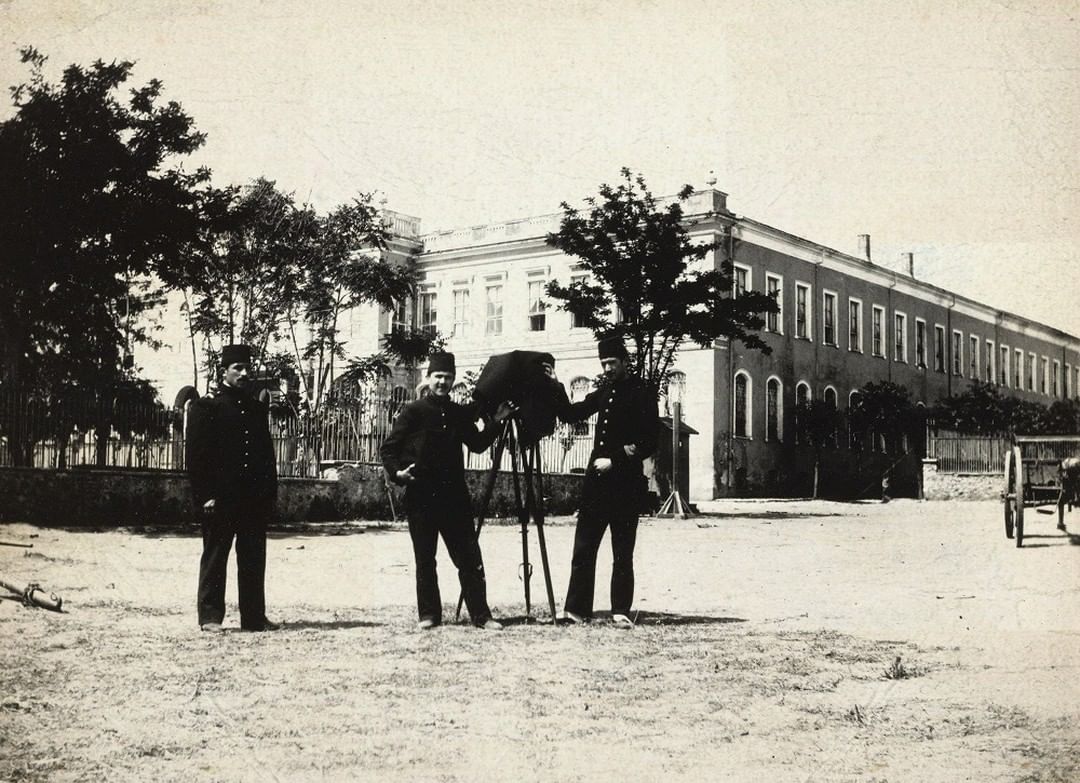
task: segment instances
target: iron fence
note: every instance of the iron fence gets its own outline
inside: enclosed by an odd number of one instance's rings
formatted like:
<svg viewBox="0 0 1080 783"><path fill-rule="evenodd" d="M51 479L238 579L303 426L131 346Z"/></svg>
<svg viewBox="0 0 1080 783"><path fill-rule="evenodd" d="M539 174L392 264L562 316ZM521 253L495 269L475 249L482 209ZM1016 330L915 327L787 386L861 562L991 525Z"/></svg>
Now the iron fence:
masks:
<svg viewBox="0 0 1080 783"><path fill-rule="evenodd" d="M37 396L0 391L0 467L14 466L53 469L104 467L150 470L183 470L186 409L180 410L156 402L107 399L91 395ZM401 409L413 398L409 390L399 387L393 390L371 389L312 414L279 404L271 406L270 429L280 476L317 477L323 465L334 462L378 463L380 448ZM593 440L594 421L573 425L559 424L554 434L540 441L540 452L544 471L551 474L585 469ZM490 452L476 454L465 450L465 463L468 468L485 469L491 466ZM502 469L510 468L509 455L504 455Z"/></svg>

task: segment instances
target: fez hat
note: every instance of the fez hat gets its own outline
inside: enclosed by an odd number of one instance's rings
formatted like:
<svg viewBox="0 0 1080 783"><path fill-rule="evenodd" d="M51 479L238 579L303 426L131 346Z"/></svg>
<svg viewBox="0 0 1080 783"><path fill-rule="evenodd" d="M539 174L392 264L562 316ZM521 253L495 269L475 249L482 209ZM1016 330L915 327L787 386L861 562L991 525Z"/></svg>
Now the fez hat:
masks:
<svg viewBox="0 0 1080 783"><path fill-rule="evenodd" d="M612 336L599 340L598 345L598 354L601 361L611 358L625 359L629 356L621 338L617 336Z"/></svg>
<svg viewBox="0 0 1080 783"><path fill-rule="evenodd" d="M240 363L251 364L252 351L249 346L241 344L231 344L223 347L221 353L221 364L222 368L226 368L233 364Z"/></svg>
<svg viewBox="0 0 1080 783"><path fill-rule="evenodd" d="M440 351L432 354L429 358L429 363L427 373L429 375L436 372L441 372L456 373L455 358L452 353Z"/></svg>

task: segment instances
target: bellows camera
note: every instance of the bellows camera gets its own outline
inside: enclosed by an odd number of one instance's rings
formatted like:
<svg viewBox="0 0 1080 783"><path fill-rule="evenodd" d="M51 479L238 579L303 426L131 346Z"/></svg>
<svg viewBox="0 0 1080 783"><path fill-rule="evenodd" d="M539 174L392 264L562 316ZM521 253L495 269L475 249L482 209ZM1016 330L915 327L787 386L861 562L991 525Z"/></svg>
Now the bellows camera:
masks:
<svg viewBox="0 0 1080 783"><path fill-rule="evenodd" d="M516 416L519 424L518 439L521 446L529 446L554 432L561 392L560 384L546 374L544 364L555 365L554 357L549 353L519 350L492 356L485 365L476 383L473 396L485 413L493 414L501 402L508 400L519 407Z"/></svg>

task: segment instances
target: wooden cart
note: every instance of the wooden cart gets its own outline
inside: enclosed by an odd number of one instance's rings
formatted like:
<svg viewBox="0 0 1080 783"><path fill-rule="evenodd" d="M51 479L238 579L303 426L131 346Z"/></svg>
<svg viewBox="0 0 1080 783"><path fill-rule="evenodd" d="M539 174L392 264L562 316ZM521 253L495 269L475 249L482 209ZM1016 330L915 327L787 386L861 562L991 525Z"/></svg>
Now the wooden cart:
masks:
<svg viewBox="0 0 1080 783"><path fill-rule="evenodd" d="M1017 436L1013 440L1013 447L1006 452L1004 472L1005 486L1002 492L1006 538L1014 539L1017 547L1022 546L1025 520L1024 507L1034 508L1042 513L1054 513L1046 507L1057 506L1058 529L1065 530L1064 515L1066 509L1080 504L1076 485L1062 480L1061 467L1064 459L1080 457L1080 436Z"/></svg>

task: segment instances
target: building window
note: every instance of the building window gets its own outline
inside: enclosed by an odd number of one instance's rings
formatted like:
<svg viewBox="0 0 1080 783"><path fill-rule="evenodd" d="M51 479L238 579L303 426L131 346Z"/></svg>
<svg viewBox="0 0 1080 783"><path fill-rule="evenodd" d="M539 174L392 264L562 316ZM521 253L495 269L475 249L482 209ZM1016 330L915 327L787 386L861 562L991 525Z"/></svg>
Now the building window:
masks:
<svg viewBox="0 0 1080 783"><path fill-rule="evenodd" d="M736 298L742 295L748 290L751 290L751 272L750 268L736 264L733 267L733 293Z"/></svg>
<svg viewBox="0 0 1080 783"><path fill-rule="evenodd" d="M779 276L767 273L766 276L766 293L773 298L777 305L779 311L768 313L766 319L766 330L770 332L779 334L782 333L782 282Z"/></svg>
<svg viewBox="0 0 1080 783"><path fill-rule="evenodd" d="M576 313L571 313L571 328L583 328L584 326L580 317ZM574 275L570 277L571 287L576 283L583 284L588 280L588 275Z"/></svg>
<svg viewBox="0 0 1080 783"><path fill-rule="evenodd" d="M884 340L884 312L883 308L876 306L872 306L872 355L876 357L884 357L884 352L883 342Z"/></svg>
<svg viewBox="0 0 1080 783"><path fill-rule="evenodd" d="M528 281L529 321L529 331L535 332L544 331L546 327L546 314L547 304L543 297L545 281L541 279L533 279Z"/></svg>
<svg viewBox="0 0 1080 783"><path fill-rule="evenodd" d="M968 377L972 380L979 381L979 348L980 340L978 336L974 335L969 335L969 372Z"/></svg>
<svg viewBox="0 0 1080 783"><path fill-rule="evenodd" d="M823 398L826 404L830 405L834 411L838 410L838 397L835 388L828 386L824 389ZM835 429L829 438L828 444L834 448L838 447Z"/></svg>
<svg viewBox="0 0 1080 783"><path fill-rule="evenodd" d="M894 360L900 362L907 362L906 345L906 315L897 311L894 315Z"/></svg>
<svg viewBox="0 0 1080 783"><path fill-rule="evenodd" d="M502 334L503 320L503 287L500 283L486 286L486 322L485 335L496 336Z"/></svg>
<svg viewBox="0 0 1080 783"><path fill-rule="evenodd" d="M938 372L945 372L945 328L940 325L935 325L935 335L934 354L935 358L934 369Z"/></svg>
<svg viewBox="0 0 1080 783"><path fill-rule="evenodd" d="M767 418L766 441L782 441L782 388L779 379L773 377L768 380L767 385L766 414Z"/></svg>
<svg viewBox="0 0 1080 783"><path fill-rule="evenodd" d="M960 331L953 331L952 336L952 375L957 376L962 375L963 361L963 345L962 340L963 336Z"/></svg>
<svg viewBox="0 0 1080 783"><path fill-rule="evenodd" d="M468 334L469 317L470 291L466 288L460 288L454 290L452 294L453 298L453 317L454 321L453 330L453 335L457 337L464 337Z"/></svg>
<svg viewBox="0 0 1080 783"><path fill-rule="evenodd" d="M751 431L751 380L747 373L740 371L735 375L734 414L735 420L734 425L735 437L749 438Z"/></svg>
<svg viewBox="0 0 1080 783"><path fill-rule="evenodd" d="M849 300L849 350L859 352L863 352L863 327L861 319L861 301L853 298Z"/></svg>
<svg viewBox="0 0 1080 783"><path fill-rule="evenodd" d="M836 332L837 310L837 298L835 293L831 292L823 292L823 340L824 344L832 346L838 345Z"/></svg>
<svg viewBox="0 0 1080 783"><path fill-rule="evenodd" d="M420 292L419 305L419 330L424 333L433 336L437 333L437 292L433 290Z"/></svg>
<svg viewBox="0 0 1080 783"><path fill-rule="evenodd" d="M924 320L917 318L915 322L915 336L916 340L915 349L915 362L917 367L922 368L926 368L926 324Z"/></svg>
<svg viewBox="0 0 1080 783"><path fill-rule="evenodd" d="M848 412L847 420L848 424L848 448L852 450L861 450L862 446L857 429L853 425L854 413L858 406L860 394L858 390L853 390L849 393Z"/></svg>
<svg viewBox="0 0 1080 783"><path fill-rule="evenodd" d="M799 443L799 432L798 415L809 403L812 397L810 386L805 382L802 381L797 384L795 393L796 411L795 442Z"/></svg>
<svg viewBox="0 0 1080 783"><path fill-rule="evenodd" d="M795 334L796 338L805 339L809 339L809 325L811 317L810 306L810 288L807 284L796 283L796 330Z"/></svg>
<svg viewBox="0 0 1080 783"><path fill-rule="evenodd" d="M1047 357L1043 356L1041 360L1040 387L1040 392L1044 395L1049 394L1049 361Z"/></svg>
<svg viewBox="0 0 1080 783"><path fill-rule="evenodd" d="M1038 368L1038 359L1036 353L1028 353L1028 391L1032 392L1036 391L1036 380Z"/></svg>
<svg viewBox="0 0 1080 783"><path fill-rule="evenodd" d="M1000 359L998 370L998 384L1002 386L1008 387L1010 377L1009 361L1010 363L1010 353L1007 345L1002 344L999 351ZM1017 352L1019 356L1022 360L1022 353Z"/></svg>
<svg viewBox="0 0 1080 783"><path fill-rule="evenodd" d="M984 381L987 383L993 383L995 378L995 345L993 340L987 340L985 344L985 359L983 371L984 373Z"/></svg>
<svg viewBox="0 0 1080 783"><path fill-rule="evenodd" d="M1020 391L1024 390L1024 353L1022 349L1015 349L1015 365L1013 377L1013 388ZM1007 355L1007 351L1003 351L1003 354ZM1005 375L1009 375L1006 369Z"/></svg>
<svg viewBox="0 0 1080 783"><path fill-rule="evenodd" d="M1054 360L1052 368L1051 383L1050 389L1052 394L1055 398L1061 398L1060 379L1060 373L1061 365L1058 360Z"/></svg>
<svg viewBox="0 0 1080 783"><path fill-rule="evenodd" d="M1071 391L1072 373L1071 367L1069 364L1065 364L1064 374L1065 396L1066 399L1071 399L1072 395Z"/></svg>
<svg viewBox="0 0 1080 783"><path fill-rule="evenodd" d="M394 333L399 333L411 331L412 327L412 301L408 299L399 303L395 308L392 315L391 330Z"/></svg>

